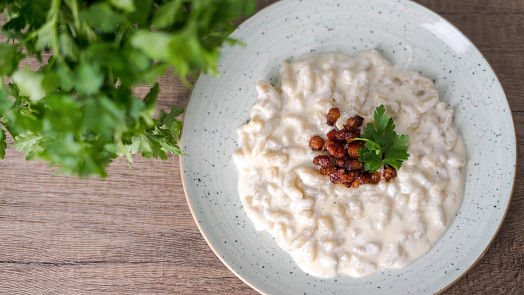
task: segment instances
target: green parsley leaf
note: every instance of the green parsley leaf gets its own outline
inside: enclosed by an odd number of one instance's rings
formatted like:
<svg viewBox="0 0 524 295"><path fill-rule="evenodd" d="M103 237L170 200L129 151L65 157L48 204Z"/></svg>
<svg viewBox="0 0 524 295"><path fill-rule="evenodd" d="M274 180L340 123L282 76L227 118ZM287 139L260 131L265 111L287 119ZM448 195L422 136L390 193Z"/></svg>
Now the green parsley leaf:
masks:
<svg viewBox="0 0 524 295"><path fill-rule="evenodd" d="M109 4L105 3L96 3L98 4L91 5L88 9L81 12L80 15L80 19L85 21L90 26L102 32L110 32L115 31L118 26L122 25L126 22L126 18L122 15L112 9Z"/></svg>
<svg viewBox="0 0 524 295"><path fill-rule="evenodd" d="M7 43L2 43L0 46L0 76L10 76L17 68L20 61L24 56L22 53L18 52L18 47L16 43L12 45Z"/></svg>
<svg viewBox="0 0 524 295"><path fill-rule="evenodd" d="M43 151L42 142L42 136L29 133L25 133L16 137L13 145L14 148L19 151L23 151L26 155L26 159L30 160L36 158L39 153Z"/></svg>
<svg viewBox="0 0 524 295"><path fill-rule="evenodd" d="M8 98L8 94L5 89L3 89L0 85L0 117L2 117L5 112L10 110L13 105L13 102Z"/></svg>
<svg viewBox="0 0 524 295"><path fill-rule="evenodd" d="M40 73L35 73L29 70L17 70L13 75L13 81L19 89L20 95L26 96L30 98L34 102L38 101L44 97L45 97L45 92L43 88L42 83L44 76Z"/></svg>
<svg viewBox="0 0 524 295"><path fill-rule="evenodd" d="M357 149L359 156L359 161L364 163L364 169L370 172L374 172L384 165L389 165L398 170L403 162L408 159L409 155L407 152L409 139L408 135L398 135L395 131L395 125L392 119L386 114L384 105L380 105L374 112L374 116L375 124L368 123L364 133L361 138L354 139L365 141L364 148Z"/></svg>
<svg viewBox="0 0 524 295"><path fill-rule="evenodd" d="M409 140L408 135L400 135L402 136L397 136L389 150L386 150L384 157L384 164L388 164L398 170L400 167L403 161L408 159L409 155L407 152L408 148L408 142Z"/></svg>
<svg viewBox="0 0 524 295"><path fill-rule="evenodd" d="M0 158L4 157L6 146L6 130L14 138L13 147L25 153L27 159L40 159L58 167L59 171L84 177L95 174L105 177L107 165L116 157L125 156L131 165L135 153L147 157L167 159L169 154L184 155L179 145L182 122L177 117L183 113L183 108L174 105L169 113L162 111L155 117L160 87L154 82L171 71L189 86L188 76L196 76L201 72L207 74L218 74L217 63L222 45L236 44L229 36L234 30L233 20L240 16L247 16L254 11L255 1L251 0L68 0L0 0L0 10L7 20L0 28L7 41L0 43L0 75L4 81L14 81L5 88L0 84ZM43 64L39 69L21 68L20 61L28 57L37 58ZM135 97L135 87L145 85L151 89L145 97Z"/></svg>
<svg viewBox="0 0 524 295"><path fill-rule="evenodd" d="M162 29L167 27L180 20L182 13L183 5L182 7L183 1L181 0L171 0L173 1L168 1L160 6L156 11L153 20L152 24L155 28Z"/></svg>
<svg viewBox="0 0 524 295"><path fill-rule="evenodd" d="M98 64L88 63L83 63L76 68L75 76L76 84L76 90L81 94L94 94L98 92L103 83L103 77L100 73Z"/></svg>
<svg viewBox="0 0 524 295"><path fill-rule="evenodd" d="M110 1L112 5L127 12L133 12L135 9L134 1L132 0L112 0Z"/></svg>

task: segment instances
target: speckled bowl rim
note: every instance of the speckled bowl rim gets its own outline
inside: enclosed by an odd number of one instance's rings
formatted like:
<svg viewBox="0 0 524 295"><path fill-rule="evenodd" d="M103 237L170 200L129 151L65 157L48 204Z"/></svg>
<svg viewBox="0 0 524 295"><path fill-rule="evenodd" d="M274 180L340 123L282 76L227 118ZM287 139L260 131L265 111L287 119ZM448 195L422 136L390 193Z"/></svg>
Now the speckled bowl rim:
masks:
<svg viewBox="0 0 524 295"><path fill-rule="evenodd" d="M262 294L269 295L269 294L264 292L250 282L241 275L222 257L218 251L211 242L205 233L204 230L198 220L194 209L191 203L189 195L187 191L183 167L183 158L186 156L179 155L180 169L182 183L185 196L192 216L200 232L204 239L215 255L227 268L241 280L253 289Z"/></svg>
<svg viewBox="0 0 524 295"><path fill-rule="evenodd" d="M477 259L454 280L434 294L442 294L459 281L471 271L485 255L495 240L496 237L501 229L506 218L510 207L514 192L518 165L518 144L516 130L512 110L502 85L499 79L488 60L484 58L480 50L476 47L474 43L449 21L437 13L422 5L410 0L399 0L410 4L414 6L425 13L436 16L441 19L452 28L459 32L461 37L467 41L473 46L475 50L479 52L484 59L491 73L506 99L509 111L509 115L513 128L513 137L515 140L515 162L511 192L508 199L508 202L500 222L491 239ZM242 276L225 260L211 242L207 236L197 217L187 190L186 180L184 174L184 158L187 156L179 156L179 163L181 179L186 200L195 223L206 242L214 253L225 266L241 280L253 289L262 294L267 294ZM274 5L278 5L279 2L275 2L260 10L255 14L243 22L249 22L261 12L266 10ZM183 134L181 134L180 146L183 146ZM182 122L182 130L184 125Z"/></svg>

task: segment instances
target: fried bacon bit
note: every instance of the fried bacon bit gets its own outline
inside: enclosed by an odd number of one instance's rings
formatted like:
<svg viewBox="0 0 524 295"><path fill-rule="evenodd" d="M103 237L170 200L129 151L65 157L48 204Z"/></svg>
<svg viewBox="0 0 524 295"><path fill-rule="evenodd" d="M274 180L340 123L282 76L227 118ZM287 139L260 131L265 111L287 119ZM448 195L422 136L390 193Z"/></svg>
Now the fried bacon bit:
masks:
<svg viewBox="0 0 524 295"><path fill-rule="evenodd" d="M335 184L343 183L341 176L342 175L346 173L345 169L336 169L329 175L330 177L331 182Z"/></svg>
<svg viewBox="0 0 524 295"><path fill-rule="evenodd" d="M326 135L328 139L333 141L337 140L336 136L337 132L337 130L335 129L333 129L326 134Z"/></svg>
<svg viewBox="0 0 524 295"><path fill-rule="evenodd" d="M345 166L345 159L336 159L335 161L335 165L340 168L344 168Z"/></svg>
<svg viewBox="0 0 524 295"><path fill-rule="evenodd" d="M348 119L346 125L344 125L344 128L348 130L353 130L359 127L361 127L362 124L364 119L360 116L355 116Z"/></svg>
<svg viewBox="0 0 524 295"><path fill-rule="evenodd" d="M310 138L309 145L311 149L318 151L322 149L324 145L324 140L319 136L314 136Z"/></svg>
<svg viewBox="0 0 524 295"><path fill-rule="evenodd" d="M358 179L360 184L366 184L371 182L371 174L366 172L359 174L357 178Z"/></svg>
<svg viewBox="0 0 524 295"><path fill-rule="evenodd" d="M327 139L329 140L324 141L324 150L328 151L327 150L327 146L330 145L334 144L335 142L332 140Z"/></svg>
<svg viewBox="0 0 524 295"><path fill-rule="evenodd" d="M325 155L318 155L320 156L316 156L313 160L313 163L322 167L325 167L329 165L330 163L330 157Z"/></svg>
<svg viewBox="0 0 524 295"><path fill-rule="evenodd" d="M359 132L350 131L346 129L342 129L335 132L335 139L338 140L349 142L353 142L353 139L360 136Z"/></svg>
<svg viewBox="0 0 524 295"><path fill-rule="evenodd" d="M364 147L364 142L360 141L349 144L347 147L347 152L349 157L353 159L358 159L359 157L357 150Z"/></svg>
<svg viewBox="0 0 524 295"><path fill-rule="evenodd" d="M383 177L387 181L397 176L394 168L388 165L384 166L382 177L380 172L376 172L370 173L363 170L363 163L358 160L359 156L357 150L364 147L364 141L355 141L354 138L360 137L361 132L359 128L363 123L363 118L358 115L348 119L346 124L343 129L339 130L336 128L329 131L326 135L328 139L326 140L319 136L311 136L309 144L312 150L319 151L323 150L327 151L328 155L318 155L313 159L313 163L320 166L320 173L329 176L332 184L342 184L349 188L357 188L361 185L366 184L378 184ZM338 108L333 108L329 110L327 117L328 125L333 126L340 116L340 112Z"/></svg>
<svg viewBox="0 0 524 295"><path fill-rule="evenodd" d="M349 171L359 170L362 169L363 165L363 163L362 163L356 159L352 159L346 158L344 159L336 159L335 164L338 167L343 168Z"/></svg>
<svg viewBox="0 0 524 295"><path fill-rule="evenodd" d="M345 151L344 147L341 143L330 141L332 140L328 140L325 144L325 149L328 151L329 155L335 158L343 158L345 155Z"/></svg>
<svg viewBox="0 0 524 295"><path fill-rule="evenodd" d="M379 172L375 171L376 172L371 173L370 183L374 184L378 184L380 182L381 176Z"/></svg>
<svg viewBox="0 0 524 295"><path fill-rule="evenodd" d="M361 162L357 159L348 159L345 163L345 168L348 170L359 170L363 168L363 163Z"/></svg>
<svg viewBox="0 0 524 295"><path fill-rule="evenodd" d="M320 170L321 174L328 175L329 175L335 171L337 169L333 166L324 166L326 167L321 167Z"/></svg>
<svg viewBox="0 0 524 295"><path fill-rule="evenodd" d="M329 126L333 126L336 122L340 116L340 113L339 108L332 108L328 111L327 118L327 123Z"/></svg>
<svg viewBox="0 0 524 295"><path fill-rule="evenodd" d="M397 176L397 172L396 171L393 167L389 165L385 165L384 168L383 172L383 176L386 180L387 182L391 179L396 177Z"/></svg>
<svg viewBox="0 0 524 295"><path fill-rule="evenodd" d="M343 183L351 182L355 180L357 176L356 172L350 171L346 173L342 173L340 176L340 180L341 179Z"/></svg>

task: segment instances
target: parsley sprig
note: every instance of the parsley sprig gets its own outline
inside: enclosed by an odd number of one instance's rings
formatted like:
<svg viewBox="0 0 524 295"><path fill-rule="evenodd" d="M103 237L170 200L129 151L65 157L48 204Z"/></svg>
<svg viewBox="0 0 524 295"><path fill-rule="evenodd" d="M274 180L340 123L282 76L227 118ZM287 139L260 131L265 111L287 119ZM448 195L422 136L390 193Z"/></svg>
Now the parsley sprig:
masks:
<svg viewBox="0 0 524 295"><path fill-rule="evenodd" d="M360 140L365 141L364 148L357 149L359 157L359 161L364 163L364 169L370 172L374 172L384 165L389 165L398 170L403 162L408 159L409 155L407 152L409 139L408 135L398 135L395 131L395 125L392 119L386 114L384 105L380 105L374 112L374 116L375 124L367 123L365 131L361 138L355 138L355 140Z"/></svg>
<svg viewBox="0 0 524 295"><path fill-rule="evenodd" d="M0 82L0 158L4 158L6 146L6 129L14 139L13 147L25 153L27 159L43 159L66 173L82 176L96 174L107 177L106 167L115 157L124 156L132 163L132 155L138 153L147 158L152 157L166 159L168 154L182 154L178 145L181 123L176 117L184 111L181 107L174 106L169 113L162 112L155 117L159 86L154 82L171 68L184 82L187 75L197 76L199 72L218 75L217 63L223 43L236 44L229 36L235 27L232 21L239 16L251 14L254 10L253 0L0 0L0 11L6 17L0 20L2 34L9 39L0 44L0 76L4 82L13 81L6 86ZM43 65L37 69L24 68L19 65L25 57L36 57ZM151 91L143 98L135 96L132 89L137 85L149 85Z"/></svg>

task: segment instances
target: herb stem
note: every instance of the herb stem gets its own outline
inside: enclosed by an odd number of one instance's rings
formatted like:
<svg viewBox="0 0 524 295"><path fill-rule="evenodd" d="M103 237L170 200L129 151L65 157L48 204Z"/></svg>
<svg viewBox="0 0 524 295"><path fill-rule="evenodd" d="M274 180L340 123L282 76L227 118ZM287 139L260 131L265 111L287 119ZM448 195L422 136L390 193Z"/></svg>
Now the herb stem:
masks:
<svg viewBox="0 0 524 295"><path fill-rule="evenodd" d="M61 0L53 0L52 5L52 7L49 13L48 17L52 23L53 28L52 39L52 49L54 53L54 55L60 64L64 65L65 67L69 68L68 64L66 63L61 54L59 49L58 40L58 18L61 4Z"/></svg>

